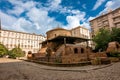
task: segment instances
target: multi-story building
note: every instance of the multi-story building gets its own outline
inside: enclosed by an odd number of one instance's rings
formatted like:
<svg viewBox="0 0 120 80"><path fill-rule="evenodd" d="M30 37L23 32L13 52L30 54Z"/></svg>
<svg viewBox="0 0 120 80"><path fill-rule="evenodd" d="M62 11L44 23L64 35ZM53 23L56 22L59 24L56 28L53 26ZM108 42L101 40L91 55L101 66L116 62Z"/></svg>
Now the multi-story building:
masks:
<svg viewBox="0 0 120 80"><path fill-rule="evenodd" d="M98 31L100 28L106 28L110 30L114 27L120 28L120 7L112 11L111 9L108 13L104 14L100 15L102 16L97 17L94 19L90 21L90 23L92 31L92 35L95 35Z"/></svg>
<svg viewBox="0 0 120 80"><path fill-rule="evenodd" d="M30 51L33 53L37 53L41 47L40 43L46 39L44 36L35 34L36 33L31 34L31 33L18 32L16 31L6 30L2 29L1 31L0 38L0 42L3 44L10 50L16 47L16 46L20 46L20 47L25 53L29 53L27 52Z"/></svg>
<svg viewBox="0 0 120 80"><path fill-rule="evenodd" d="M79 37L83 38L90 39L90 32L87 28L80 26L77 27L72 29L71 30L71 35L75 37Z"/></svg>
<svg viewBox="0 0 120 80"><path fill-rule="evenodd" d="M78 37L86 39L91 39L91 34L89 30L89 29L86 28L81 26L78 26L78 27L71 29L71 36L76 37ZM88 41L88 44L91 48L91 41ZM82 45L87 45L84 41L83 43L79 43Z"/></svg>

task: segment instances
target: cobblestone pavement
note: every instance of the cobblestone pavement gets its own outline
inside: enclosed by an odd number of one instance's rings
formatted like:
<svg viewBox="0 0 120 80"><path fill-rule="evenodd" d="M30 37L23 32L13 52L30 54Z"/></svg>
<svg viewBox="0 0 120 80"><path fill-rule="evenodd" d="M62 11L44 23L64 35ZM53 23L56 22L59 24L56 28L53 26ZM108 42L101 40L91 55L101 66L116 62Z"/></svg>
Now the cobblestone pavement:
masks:
<svg viewBox="0 0 120 80"><path fill-rule="evenodd" d="M103 68L95 70L89 70L85 72L73 71L61 71L49 70L41 69L45 66L38 64L32 63L23 61L10 59L0 58L0 80L120 80L120 62L114 63L113 65ZM90 66L86 67L87 69L89 69L87 68ZM75 66L74 68L76 68ZM81 66L80 68L82 68ZM82 67L84 68L85 68L85 67Z"/></svg>

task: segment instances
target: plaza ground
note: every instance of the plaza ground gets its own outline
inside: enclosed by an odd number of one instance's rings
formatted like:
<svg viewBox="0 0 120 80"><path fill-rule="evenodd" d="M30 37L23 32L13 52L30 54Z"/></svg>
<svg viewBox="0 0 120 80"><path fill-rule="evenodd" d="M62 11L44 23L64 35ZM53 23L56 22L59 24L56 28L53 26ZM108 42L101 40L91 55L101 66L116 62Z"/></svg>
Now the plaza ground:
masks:
<svg viewBox="0 0 120 80"><path fill-rule="evenodd" d="M0 80L120 80L120 62L109 64L111 65L93 66L88 65L90 66L76 67L61 67L63 68L58 67L54 67L46 66L34 63L22 61L22 60L9 59L5 58L0 58Z"/></svg>

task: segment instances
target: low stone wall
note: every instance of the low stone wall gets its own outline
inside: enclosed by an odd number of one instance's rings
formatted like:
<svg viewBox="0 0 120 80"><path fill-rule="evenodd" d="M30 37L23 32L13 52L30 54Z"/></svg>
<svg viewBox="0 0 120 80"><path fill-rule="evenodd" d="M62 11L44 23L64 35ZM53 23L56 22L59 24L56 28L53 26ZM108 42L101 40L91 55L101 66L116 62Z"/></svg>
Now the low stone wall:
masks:
<svg viewBox="0 0 120 80"><path fill-rule="evenodd" d="M24 61L32 62L45 65L49 66L62 67L70 67L79 66L83 66L90 65L92 63L89 61L82 62L76 63L69 63L71 64L67 63L66 64L62 63L59 63L47 62L35 60L26 60Z"/></svg>
<svg viewBox="0 0 120 80"><path fill-rule="evenodd" d="M90 53L89 58L91 60L98 57L107 57L106 53L104 52L99 52L95 53Z"/></svg>
<svg viewBox="0 0 120 80"><path fill-rule="evenodd" d="M95 58L91 60L91 64L94 65L106 64L110 64L111 62L109 58L104 58L100 57L102 58L98 57L100 58Z"/></svg>
<svg viewBox="0 0 120 80"><path fill-rule="evenodd" d="M33 60L41 61L48 62L48 58L46 57L40 57L38 58ZM49 60L49 62L56 62L56 58L54 57L50 57Z"/></svg>
<svg viewBox="0 0 120 80"><path fill-rule="evenodd" d="M114 41L115 42L110 42L108 45L108 47L106 51L107 53L114 52L115 51L120 52L120 44L118 42Z"/></svg>
<svg viewBox="0 0 120 80"><path fill-rule="evenodd" d="M109 57L110 61L112 62L116 62L120 61L119 58L115 57Z"/></svg>
<svg viewBox="0 0 120 80"><path fill-rule="evenodd" d="M75 54L74 55L70 55L64 56L62 58L62 63L77 63L85 61L89 61L87 59L87 54L81 54L83 55L79 54L81 55Z"/></svg>

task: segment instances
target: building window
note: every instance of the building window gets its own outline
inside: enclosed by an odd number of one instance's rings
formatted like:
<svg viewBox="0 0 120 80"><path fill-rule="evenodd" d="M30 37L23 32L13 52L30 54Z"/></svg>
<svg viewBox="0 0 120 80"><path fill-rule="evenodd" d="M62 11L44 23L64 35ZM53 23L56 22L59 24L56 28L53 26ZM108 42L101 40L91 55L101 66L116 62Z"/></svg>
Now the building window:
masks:
<svg viewBox="0 0 120 80"><path fill-rule="evenodd" d="M78 53L78 49L76 47L74 50L75 55L76 54Z"/></svg>
<svg viewBox="0 0 120 80"><path fill-rule="evenodd" d="M120 23L118 23L114 25L116 26L114 27L120 28Z"/></svg>
<svg viewBox="0 0 120 80"><path fill-rule="evenodd" d="M82 47L81 49L81 53L84 53L84 49Z"/></svg>

